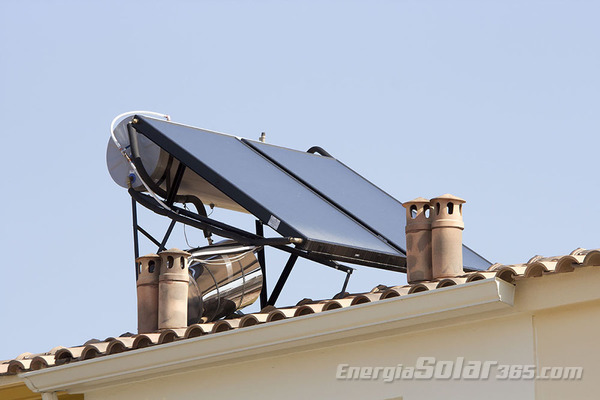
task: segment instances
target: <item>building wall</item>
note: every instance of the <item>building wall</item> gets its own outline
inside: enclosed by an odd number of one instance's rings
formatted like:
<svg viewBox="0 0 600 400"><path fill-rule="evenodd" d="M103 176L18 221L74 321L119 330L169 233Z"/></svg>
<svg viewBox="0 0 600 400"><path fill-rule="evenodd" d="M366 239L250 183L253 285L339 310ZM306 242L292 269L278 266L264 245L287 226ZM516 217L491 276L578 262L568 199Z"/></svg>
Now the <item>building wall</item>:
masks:
<svg viewBox="0 0 600 400"><path fill-rule="evenodd" d="M596 399L600 398L598 382L600 378L600 346L597 341L600 336L600 301L594 301L574 306L564 307L536 313L533 319L535 329L536 351L537 362L540 367L569 366L583 366L583 377L580 381L540 380L536 381L536 394L538 399Z"/></svg>
<svg viewBox="0 0 600 400"><path fill-rule="evenodd" d="M429 329L425 331L394 335L336 345L248 362L203 369L194 372L169 376L110 389L86 393L85 400L108 399L151 399L247 398L298 399L437 399L441 398L464 399L533 399L535 391L535 382L530 380L499 381L494 378L495 368L490 369L491 377L487 380L440 379L428 380L399 380L387 383L382 380L338 380L335 375L339 363L355 366L391 367L399 365L414 366L418 357L431 356L439 360L455 360L459 357L464 357L466 361L479 361L494 360L502 364L535 364L535 342L532 315L520 315Z"/></svg>

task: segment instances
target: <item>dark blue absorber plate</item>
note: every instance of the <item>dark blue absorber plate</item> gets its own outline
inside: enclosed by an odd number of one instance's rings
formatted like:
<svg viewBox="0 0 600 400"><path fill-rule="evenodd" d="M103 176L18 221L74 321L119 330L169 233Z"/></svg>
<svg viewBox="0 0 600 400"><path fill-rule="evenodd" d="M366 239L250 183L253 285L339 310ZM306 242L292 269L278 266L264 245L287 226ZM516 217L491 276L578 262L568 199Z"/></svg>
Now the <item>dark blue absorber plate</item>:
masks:
<svg viewBox="0 0 600 400"><path fill-rule="evenodd" d="M405 230L406 218L406 211L400 202L342 163L334 158L290 149L244 139L244 142L250 145L332 203L336 205L372 231L386 239L389 243L405 252L406 244ZM463 246L463 263L465 267L473 269L486 269L492 264L468 247Z"/></svg>

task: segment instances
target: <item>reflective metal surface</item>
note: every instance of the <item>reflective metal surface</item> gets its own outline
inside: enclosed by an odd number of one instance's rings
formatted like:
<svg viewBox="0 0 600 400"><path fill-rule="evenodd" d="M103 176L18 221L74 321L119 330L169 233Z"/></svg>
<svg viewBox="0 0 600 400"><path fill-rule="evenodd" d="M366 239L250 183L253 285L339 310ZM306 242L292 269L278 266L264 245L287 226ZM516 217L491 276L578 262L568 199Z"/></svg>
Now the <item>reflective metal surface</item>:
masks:
<svg viewBox="0 0 600 400"><path fill-rule="evenodd" d="M240 245L228 240L218 244L190 251L191 255L189 269L191 275L188 291L188 325L193 323L214 321L227 316L251 304L259 297L263 279L260 266L255 255L256 247Z"/></svg>

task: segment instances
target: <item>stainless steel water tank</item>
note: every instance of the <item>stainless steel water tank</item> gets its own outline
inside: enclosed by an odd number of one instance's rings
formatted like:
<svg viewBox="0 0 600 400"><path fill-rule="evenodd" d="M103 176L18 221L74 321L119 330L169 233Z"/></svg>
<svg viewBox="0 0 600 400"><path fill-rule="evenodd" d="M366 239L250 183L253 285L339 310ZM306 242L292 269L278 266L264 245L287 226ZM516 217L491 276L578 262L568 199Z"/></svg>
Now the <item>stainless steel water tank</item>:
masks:
<svg viewBox="0 0 600 400"><path fill-rule="evenodd" d="M253 303L259 297L262 286L263 278L261 269L255 254L258 249L254 246L241 245L231 241L225 241L217 244L189 251L192 255L189 263L190 279L188 291L188 325L193 323L214 321L227 316Z"/></svg>

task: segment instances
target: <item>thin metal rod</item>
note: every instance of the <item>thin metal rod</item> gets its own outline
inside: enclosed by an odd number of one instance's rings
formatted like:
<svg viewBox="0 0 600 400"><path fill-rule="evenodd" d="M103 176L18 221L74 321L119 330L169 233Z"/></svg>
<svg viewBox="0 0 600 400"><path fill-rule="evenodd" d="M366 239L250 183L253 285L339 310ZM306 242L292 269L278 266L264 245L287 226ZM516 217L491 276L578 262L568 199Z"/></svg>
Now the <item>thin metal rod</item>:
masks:
<svg viewBox="0 0 600 400"><path fill-rule="evenodd" d="M305 252L293 247L277 245L272 246L276 248L285 252L299 256L315 262L343 272L348 272L348 270L352 270L354 269L340 264L335 261L328 259L315 256L309 254Z"/></svg>
<svg viewBox="0 0 600 400"><path fill-rule="evenodd" d="M176 223L176 221L174 220L172 220L162 241L159 246L158 252L159 251L166 250L165 246L169 238Z"/></svg>
<svg viewBox="0 0 600 400"><path fill-rule="evenodd" d="M295 253L302 257L329 267L346 272L349 267L345 266L330 258L316 256L308 253L299 249L287 246L282 246L274 244L271 244L271 246L286 252L291 253ZM377 263L362 260L361 265L390 271L406 273L406 266L398 266L382 265Z"/></svg>
<svg viewBox="0 0 600 400"><path fill-rule="evenodd" d="M346 291L349 280L352 273L352 270L349 270L346 274L345 280L344 282L340 293L344 293Z"/></svg>
<svg viewBox="0 0 600 400"><path fill-rule="evenodd" d="M288 237L278 238L261 238L255 234L231 226L191 212L175 206L172 207L176 212L164 209L154 199L147 195L144 195L130 188L129 193L138 203L147 208L160 215L166 216L172 220L200 229L208 228L217 235L233 239L243 244L251 244L257 246L268 245L272 246L296 243L301 239Z"/></svg>
<svg viewBox="0 0 600 400"><path fill-rule="evenodd" d="M268 305L274 305L278 298L299 256L295 254L291 254L277 282L270 296L268 301Z"/></svg>
<svg viewBox="0 0 600 400"><path fill-rule="evenodd" d="M165 216L173 220L177 220L188 225L193 226L199 229L209 228L219 235L237 240L240 235L248 238L258 238L255 234L250 233L240 229L185 210L174 206L172 208L176 210L177 214L160 206L156 200L149 196L140 193L130 188L129 194L138 202L143 206L160 215ZM222 234L227 232L231 232L237 235L233 237ZM192 217L194 220L190 220Z"/></svg>
<svg viewBox="0 0 600 400"><path fill-rule="evenodd" d="M161 243L156 239L149 233L144 229L142 227L138 226L138 231L140 232L153 243L157 246L161 247Z"/></svg>
<svg viewBox="0 0 600 400"><path fill-rule="evenodd" d="M138 233L137 210L137 205L136 201L132 197L132 220L133 228L134 260L136 260L139 256L139 248ZM138 262L134 261L135 266L136 282L139 274L137 263Z"/></svg>
<svg viewBox="0 0 600 400"><path fill-rule="evenodd" d="M262 274L262 288L260 294L260 303L261 309L267 306L268 299L267 298L267 284L266 267L266 263L265 250L263 245L257 253L258 262L259 262ZM264 230L262 222L260 220L256 220L255 223L256 231L256 235L264 238Z"/></svg>

